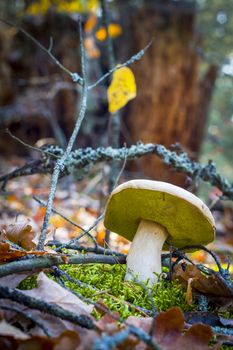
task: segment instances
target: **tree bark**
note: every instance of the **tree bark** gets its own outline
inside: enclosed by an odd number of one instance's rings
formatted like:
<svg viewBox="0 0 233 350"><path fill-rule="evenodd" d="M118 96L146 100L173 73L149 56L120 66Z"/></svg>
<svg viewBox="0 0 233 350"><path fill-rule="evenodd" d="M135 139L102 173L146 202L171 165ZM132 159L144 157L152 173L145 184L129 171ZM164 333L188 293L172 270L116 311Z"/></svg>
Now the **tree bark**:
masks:
<svg viewBox="0 0 233 350"><path fill-rule="evenodd" d="M217 73L217 66L209 67L203 77L200 78L201 59L199 54L200 50L200 38L196 31L195 24L196 11L195 4L188 4L184 1L146 1L144 7L132 9L126 13L130 14L127 31L128 35L127 46L130 50L129 55L136 52L145 46L153 36L154 40L152 45L140 62L132 66L137 81L138 91L136 99L131 102L127 111L127 123L132 142L139 140L146 142L160 143L168 147L177 142L186 150L187 150L194 159L198 158L203 139L209 105ZM148 156L139 160L141 169L147 177L170 182L178 185L185 186L185 177L172 173L160 161Z"/></svg>

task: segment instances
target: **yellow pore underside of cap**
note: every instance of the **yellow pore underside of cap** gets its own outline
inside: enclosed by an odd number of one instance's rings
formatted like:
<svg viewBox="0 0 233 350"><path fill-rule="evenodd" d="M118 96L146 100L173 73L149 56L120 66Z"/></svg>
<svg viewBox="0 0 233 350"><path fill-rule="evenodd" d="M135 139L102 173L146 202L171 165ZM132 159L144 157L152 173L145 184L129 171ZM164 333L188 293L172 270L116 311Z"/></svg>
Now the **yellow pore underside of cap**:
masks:
<svg viewBox="0 0 233 350"><path fill-rule="evenodd" d="M183 247L187 245L194 245L201 244L205 245L214 240L215 236L215 225L213 217L207 206L197 197L191 193L177 186L165 182L146 180L133 180L122 184L113 191L108 201L106 211L104 223L106 228L132 241L141 220L150 220L158 223L167 229L168 235L167 242L176 247ZM163 248L167 249L168 245L165 243Z"/></svg>

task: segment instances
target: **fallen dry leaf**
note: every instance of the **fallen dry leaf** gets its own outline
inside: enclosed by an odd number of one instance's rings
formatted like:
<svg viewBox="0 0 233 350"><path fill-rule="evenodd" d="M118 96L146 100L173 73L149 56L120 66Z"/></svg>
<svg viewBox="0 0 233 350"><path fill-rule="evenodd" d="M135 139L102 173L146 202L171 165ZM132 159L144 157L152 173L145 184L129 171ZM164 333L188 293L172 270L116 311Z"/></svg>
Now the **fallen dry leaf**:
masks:
<svg viewBox="0 0 233 350"><path fill-rule="evenodd" d="M203 324L196 324L192 326L186 331L184 333L184 316L180 308L174 307L167 311L159 314L155 319L154 332L156 340L161 347L165 350L181 349L186 350L209 350L209 343L213 336L213 333L211 327ZM211 349L219 349L221 344L217 344Z"/></svg>
<svg viewBox="0 0 233 350"><path fill-rule="evenodd" d="M193 289L204 294L207 294L220 297L233 298L233 288L228 286L224 284L222 280L215 275L208 276L202 273L195 265L186 264L184 268L184 264L179 264L175 266L174 271L172 276L173 280L179 280L183 285L187 286L187 290L186 297L187 302L192 303L192 293Z"/></svg>
<svg viewBox="0 0 233 350"><path fill-rule="evenodd" d="M34 297L39 298L47 302L58 305L67 310L81 314L90 315L94 307L85 303L77 297L72 293L60 286L60 285L49 278L42 272L38 274L37 283L37 288L32 289L30 290L24 291L24 294Z"/></svg>
<svg viewBox="0 0 233 350"><path fill-rule="evenodd" d="M0 262L4 262L11 261L30 255L41 256L48 254L46 251L25 251L12 248L9 243L1 242L0 243Z"/></svg>
<svg viewBox="0 0 233 350"><path fill-rule="evenodd" d="M17 349L24 350L33 350L31 349L40 350L79 350L83 349L79 347L80 343L80 337L78 333L73 331L64 331L60 336L55 338L34 337L24 340L19 338L15 341L12 334L5 339L5 343L3 346L3 339L0 339L0 348L3 349L13 350ZM88 346L86 349L90 349Z"/></svg>
<svg viewBox="0 0 233 350"><path fill-rule="evenodd" d="M10 260L14 260L24 256L27 255L27 252L15 249L11 249L10 243L0 242L0 262L5 262Z"/></svg>
<svg viewBox="0 0 233 350"><path fill-rule="evenodd" d="M80 314L90 315L93 309L93 305L88 305L86 304L73 294L63 288L58 284L50 279L42 272L38 276L37 284L37 288L30 290L21 291L25 294L42 300L50 303L58 305L67 310L71 311L75 313ZM29 312L36 319L41 322L53 337L57 337L61 334L66 330L75 331L84 336L86 336L88 331L72 323L61 319L51 315L41 312L37 310L33 310L23 306L19 306L25 313ZM36 326L30 330L30 335L37 336L45 336L43 331L40 327ZM27 323L24 319L21 319L20 323L26 327Z"/></svg>
<svg viewBox="0 0 233 350"><path fill-rule="evenodd" d="M34 244L33 240L35 237L35 233L32 229L32 227L27 220L22 222L17 222L13 224L6 225L6 224L1 226L1 238L5 238L14 243L27 250L30 250L35 248L35 242Z"/></svg>

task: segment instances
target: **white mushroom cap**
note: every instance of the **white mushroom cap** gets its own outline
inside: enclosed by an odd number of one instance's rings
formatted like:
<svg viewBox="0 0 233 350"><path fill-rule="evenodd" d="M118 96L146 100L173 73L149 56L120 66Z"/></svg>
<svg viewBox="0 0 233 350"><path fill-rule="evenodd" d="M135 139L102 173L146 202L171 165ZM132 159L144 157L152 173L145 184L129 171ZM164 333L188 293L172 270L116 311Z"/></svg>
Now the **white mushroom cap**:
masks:
<svg viewBox="0 0 233 350"><path fill-rule="evenodd" d="M177 247L182 247L189 245L207 244L215 239L215 224L213 216L207 206L197 197L193 194L177 186L165 182L146 180L131 180L117 187L112 193L108 201L106 211L104 223L106 228L121 235L131 241L132 241L141 220L148 220L162 225L168 231L168 236L166 241L170 245ZM164 249L168 247L165 242Z"/></svg>

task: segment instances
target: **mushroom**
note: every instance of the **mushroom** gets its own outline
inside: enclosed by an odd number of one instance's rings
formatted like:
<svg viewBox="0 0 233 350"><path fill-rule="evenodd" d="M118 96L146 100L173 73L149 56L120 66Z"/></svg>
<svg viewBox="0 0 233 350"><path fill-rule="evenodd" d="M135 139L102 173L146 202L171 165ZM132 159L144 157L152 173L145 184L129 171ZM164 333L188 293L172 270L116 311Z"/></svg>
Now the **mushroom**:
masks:
<svg viewBox="0 0 233 350"><path fill-rule="evenodd" d="M215 224L213 216L207 206L197 197L193 194L177 186L164 182L140 179L126 182L118 186L112 193L107 204L104 222L105 227L110 230L121 235L132 242L127 258L127 269L125 279L127 281L133 280L136 274L138 281L147 282L151 285L155 284L161 271L161 252L163 248L167 249L170 245L180 248L188 245L207 244L213 240L215 236Z"/></svg>

